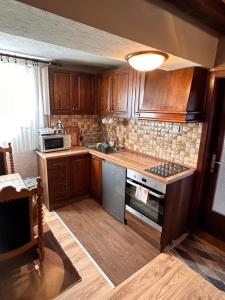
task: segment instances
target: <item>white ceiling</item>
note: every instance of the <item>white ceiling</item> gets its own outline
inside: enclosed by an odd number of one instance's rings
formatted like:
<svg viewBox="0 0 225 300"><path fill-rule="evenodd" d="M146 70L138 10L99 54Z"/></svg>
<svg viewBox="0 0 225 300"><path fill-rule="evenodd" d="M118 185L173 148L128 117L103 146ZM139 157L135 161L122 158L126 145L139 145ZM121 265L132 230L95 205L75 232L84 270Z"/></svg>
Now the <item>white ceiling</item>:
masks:
<svg viewBox="0 0 225 300"><path fill-rule="evenodd" d="M106 67L118 66L125 63L124 57L129 53L144 50L151 50L152 48L141 44L74 21L35 8L13 0L0 0L0 50L5 51L9 51L47 59L95 66L107 68ZM168 70L192 66L197 64L175 56L170 55L168 60L163 64L162 69Z"/></svg>

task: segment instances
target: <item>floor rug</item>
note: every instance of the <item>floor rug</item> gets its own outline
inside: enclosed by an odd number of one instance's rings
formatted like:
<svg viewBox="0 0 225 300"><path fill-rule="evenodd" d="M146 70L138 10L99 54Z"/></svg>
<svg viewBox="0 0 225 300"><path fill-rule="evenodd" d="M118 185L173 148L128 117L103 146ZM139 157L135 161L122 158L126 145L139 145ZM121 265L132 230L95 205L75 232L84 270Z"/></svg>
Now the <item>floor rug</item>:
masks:
<svg viewBox="0 0 225 300"><path fill-rule="evenodd" d="M170 252L178 258L180 259L192 269L198 273L208 281L220 290L225 292L225 253L206 242L193 235L191 235L180 244L172 250Z"/></svg>
<svg viewBox="0 0 225 300"><path fill-rule="evenodd" d="M59 244L51 231L47 225L45 225L44 230L45 258L43 264L43 274L40 278L39 272L32 261L21 266L21 260L25 259L28 254L24 254L3 266L0 267L0 299L3 300L34 300L41 299L43 300L52 299L67 289L81 280L81 278L71 262Z"/></svg>

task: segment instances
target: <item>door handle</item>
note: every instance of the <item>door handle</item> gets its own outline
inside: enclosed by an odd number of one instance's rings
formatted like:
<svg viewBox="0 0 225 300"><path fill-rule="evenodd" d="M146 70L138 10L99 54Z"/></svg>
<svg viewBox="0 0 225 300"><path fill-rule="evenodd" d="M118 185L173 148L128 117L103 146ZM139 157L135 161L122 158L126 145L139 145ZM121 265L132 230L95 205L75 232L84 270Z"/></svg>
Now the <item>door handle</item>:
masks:
<svg viewBox="0 0 225 300"><path fill-rule="evenodd" d="M214 163L220 165L221 165L225 164L225 162L221 161L217 162Z"/></svg>
<svg viewBox="0 0 225 300"><path fill-rule="evenodd" d="M213 154L212 157L211 161L211 165L210 172L213 173L214 172L215 164L220 165L225 165L225 162L223 161L216 161L216 154Z"/></svg>
<svg viewBox="0 0 225 300"><path fill-rule="evenodd" d="M157 193L150 190L148 192L149 194L154 196L160 199L164 199L165 197L165 195L161 195ZM139 185L130 180L127 179L126 182L135 187L138 187Z"/></svg>

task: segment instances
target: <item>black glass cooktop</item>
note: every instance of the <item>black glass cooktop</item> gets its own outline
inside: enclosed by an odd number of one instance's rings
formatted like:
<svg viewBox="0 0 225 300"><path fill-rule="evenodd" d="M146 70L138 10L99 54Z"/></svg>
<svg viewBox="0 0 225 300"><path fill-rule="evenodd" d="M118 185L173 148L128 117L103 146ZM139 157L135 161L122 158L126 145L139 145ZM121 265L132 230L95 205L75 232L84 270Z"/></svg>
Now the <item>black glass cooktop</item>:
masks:
<svg viewBox="0 0 225 300"><path fill-rule="evenodd" d="M144 171L146 171L153 174L157 175L164 178L175 175L176 174L184 171L188 169L184 167L173 163L166 163L155 167L149 168Z"/></svg>

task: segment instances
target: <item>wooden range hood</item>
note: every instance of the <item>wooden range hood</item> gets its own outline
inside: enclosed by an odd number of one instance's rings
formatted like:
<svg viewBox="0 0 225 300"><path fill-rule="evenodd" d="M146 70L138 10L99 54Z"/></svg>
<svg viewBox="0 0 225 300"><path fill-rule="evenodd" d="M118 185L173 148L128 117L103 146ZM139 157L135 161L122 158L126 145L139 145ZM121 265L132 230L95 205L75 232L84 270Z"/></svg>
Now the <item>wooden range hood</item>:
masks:
<svg viewBox="0 0 225 300"><path fill-rule="evenodd" d="M138 94L136 101L135 113L138 118L143 119L148 119L164 121L179 122L186 122L201 121L202 119L207 77L207 70L199 67L193 67L191 68L186 68L173 71L169 71L157 70L143 74L135 74L140 77L140 84Z"/></svg>

